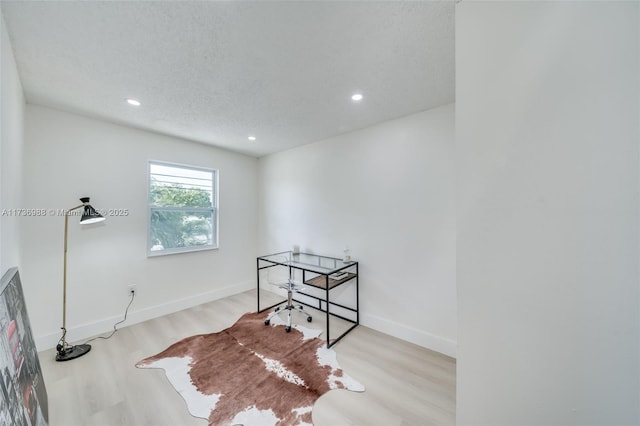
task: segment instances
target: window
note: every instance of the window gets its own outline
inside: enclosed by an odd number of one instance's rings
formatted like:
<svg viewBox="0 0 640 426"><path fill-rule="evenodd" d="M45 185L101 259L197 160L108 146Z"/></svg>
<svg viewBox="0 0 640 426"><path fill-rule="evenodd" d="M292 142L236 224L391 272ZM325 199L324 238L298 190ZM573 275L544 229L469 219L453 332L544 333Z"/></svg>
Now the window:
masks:
<svg viewBox="0 0 640 426"><path fill-rule="evenodd" d="M217 248L217 170L201 168L161 162L149 161L149 227L148 252L150 256L194 251Z"/></svg>

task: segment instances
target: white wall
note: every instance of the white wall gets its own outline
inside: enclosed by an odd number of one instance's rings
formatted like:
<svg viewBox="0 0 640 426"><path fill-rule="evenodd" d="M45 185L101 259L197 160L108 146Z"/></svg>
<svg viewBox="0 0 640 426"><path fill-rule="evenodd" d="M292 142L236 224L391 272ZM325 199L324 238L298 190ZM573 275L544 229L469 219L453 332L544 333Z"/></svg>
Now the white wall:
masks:
<svg viewBox="0 0 640 426"><path fill-rule="evenodd" d="M67 317L68 339L73 342L95 333L107 331L121 317L128 301L127 286L136 283L138 295L130 311L129 324L252 288L255 284L255 261L257 241L257 159L194 143L37 106L26 105L24 207L44 209L66 209L79 204L79 196L90 196L93 207L101 209L129 209L130 215L123 217L110 216L101 224L80 227L76 220L70 219L68 259L68 304ZM149 159L175 162L219 169L219 250L146 258L147 227L147 163ZM22 219L23 279L27 300L37 300L29 306L31 320L39 349L54 346L59 337L62 301L63 216L48 216Z"/></svg>
<svg viewBox="0 0 640 426"><path fill-rule="evenodd" d="M457 420L460 425L639 424L639 387L638 202L639 137L638 118L638 2L472 2L462 1L456 7L456 101L457 227L458 345Z"/></svg>
<svg viewBox="0 0 640 426"><path fill-rule="evenodd" d="M25 102L10 41L1 12L0 13L0 40L1 44L0 57L0 96L1 102L0 125L0 212L7 210L0 218L0 275L5 273L9 268L20 265L20 243L18 229L18 217L6 214L9 209L21 208L23 125L23 120Z"/></svg>
<svg viewBox="0 0 640 426"><path fill-rule="evenodd" d="M455 357L456 338L455 251L455 188L453 163L454 147L454 107L449 105L262 158L259 162L260 250L262 254L291 249L295 243L304 251L341 257L345 246L350 247L352 257L360 262L361 323Z"/></svg>

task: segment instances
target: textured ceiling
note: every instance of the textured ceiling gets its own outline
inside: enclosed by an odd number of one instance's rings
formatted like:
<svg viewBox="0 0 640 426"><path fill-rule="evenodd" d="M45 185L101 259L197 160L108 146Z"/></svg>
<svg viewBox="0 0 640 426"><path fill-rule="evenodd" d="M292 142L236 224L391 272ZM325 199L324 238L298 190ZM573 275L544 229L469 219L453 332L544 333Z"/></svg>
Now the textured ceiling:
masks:
<svg viewBox="0 0 640 426"><path fill-rule="evenodd" d="M105 1L1 1L1 7L14 51L27 101L230 149L258 157L452 102L454 98L454 1L382 2L335 2L323 1L285 2L137 1L119 2ZM142 101L141 107L130 107L124 100L131 97ZM352 93L360 91L365 99L355 104L350 98ZM255 134L257 141L247 140L249 134Z"/></svg>

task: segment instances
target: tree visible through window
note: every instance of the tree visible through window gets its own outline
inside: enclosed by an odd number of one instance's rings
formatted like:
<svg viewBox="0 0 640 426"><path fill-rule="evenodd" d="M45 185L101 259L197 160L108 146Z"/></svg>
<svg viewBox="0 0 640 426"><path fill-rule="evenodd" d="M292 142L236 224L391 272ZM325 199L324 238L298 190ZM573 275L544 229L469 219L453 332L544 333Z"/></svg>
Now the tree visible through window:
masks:
<svg viewBox="0 0 640 426"><path fill-rule="evenodd" d="M149 255L176 253L213 248L217 248L217 174L216 170L149 161Z"/></svg>

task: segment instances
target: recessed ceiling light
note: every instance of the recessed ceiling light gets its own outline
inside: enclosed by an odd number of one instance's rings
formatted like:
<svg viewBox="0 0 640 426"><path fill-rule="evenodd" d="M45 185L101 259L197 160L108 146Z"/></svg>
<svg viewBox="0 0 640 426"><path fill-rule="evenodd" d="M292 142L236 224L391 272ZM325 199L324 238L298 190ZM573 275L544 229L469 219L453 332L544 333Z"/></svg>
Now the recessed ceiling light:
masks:
<svg viewBox="0 0 640 426"><path fill-rule="evenodd" d="M138 100L130 98L126 100L128 104L135 106L140 106L141 104Z"/></svg>
<svg viewBox="0 0 640 426"><path fill-rule="evenodd" d="M363 95L359 93L355 93L357 94L353 94L351 98L354 101L359 101L363 99Z"/></svg>
<svg viewBox="0 0 640 426"><path fill-rule="evenodd" d="M256 137L254 136L248 136L248 140L255 141L256 139Z"/></svg>

